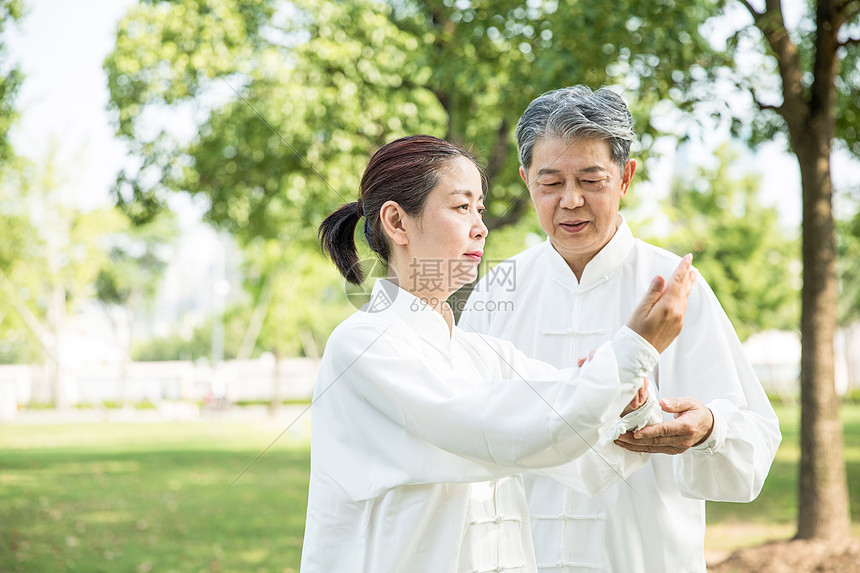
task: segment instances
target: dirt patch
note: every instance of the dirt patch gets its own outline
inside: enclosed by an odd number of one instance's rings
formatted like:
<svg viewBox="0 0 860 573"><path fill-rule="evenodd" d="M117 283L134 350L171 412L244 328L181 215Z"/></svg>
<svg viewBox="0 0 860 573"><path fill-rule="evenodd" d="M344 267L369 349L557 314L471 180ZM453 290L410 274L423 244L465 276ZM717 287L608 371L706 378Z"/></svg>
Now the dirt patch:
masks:
<svg viewBox="0 0 860 573"><path fill-rule="evenodd" d="M819 541L797 540L772 542L735 551L727 558L719 563L708 567L709 573L855 573L860 572L860 539L852 539L842 543L827 543Z"/></svg>

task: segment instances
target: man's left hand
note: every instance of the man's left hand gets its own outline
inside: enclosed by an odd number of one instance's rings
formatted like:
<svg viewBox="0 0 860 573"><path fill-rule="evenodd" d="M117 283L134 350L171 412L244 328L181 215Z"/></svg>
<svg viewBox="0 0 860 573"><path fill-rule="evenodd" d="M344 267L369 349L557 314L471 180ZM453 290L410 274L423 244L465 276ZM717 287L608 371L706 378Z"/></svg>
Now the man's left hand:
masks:
<svg viewBox="0 0 860 573"><path fill-rule="evenodd" d="M619 446L630 451L651 453L680 454L703 442L710 436L714 422L713 412L700 401L690 398L669 398L659 400L663 411L675 414L673 420L651 425L637 431L624 433L614 442Z"/></svg>

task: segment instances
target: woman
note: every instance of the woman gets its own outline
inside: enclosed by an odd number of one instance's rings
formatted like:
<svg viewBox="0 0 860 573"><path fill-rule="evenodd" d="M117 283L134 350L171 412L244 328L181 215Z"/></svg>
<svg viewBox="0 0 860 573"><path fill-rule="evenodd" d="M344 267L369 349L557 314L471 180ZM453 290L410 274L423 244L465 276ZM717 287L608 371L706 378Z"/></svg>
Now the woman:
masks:
<svg viewBox="0 0 860 573"><path fill-rule="evenodd" d="M488 230L481 219L486 180L470 155L453 144L428 136L414 136L393 141L374 153L361 181L361 201L342 206L319 226L322 245L347 280L358 285L362 279L353 235L362 216L365 240L388 266L388 280L377 280L368 305L335 328L326 347L314 396L309 501L302 560L302 572L409 572L536 571L524 493L518 473L526 469L559 466L586 454L592 458L573 471L586 489L600 489L614 473L592 447L641 387L646 373L679 331L692 280L689 256L682 262L667 289L659 277L627 325L580 368L560 370L530 359L505 342L459 330L445 301L453 291L476 278Z"/></svg>

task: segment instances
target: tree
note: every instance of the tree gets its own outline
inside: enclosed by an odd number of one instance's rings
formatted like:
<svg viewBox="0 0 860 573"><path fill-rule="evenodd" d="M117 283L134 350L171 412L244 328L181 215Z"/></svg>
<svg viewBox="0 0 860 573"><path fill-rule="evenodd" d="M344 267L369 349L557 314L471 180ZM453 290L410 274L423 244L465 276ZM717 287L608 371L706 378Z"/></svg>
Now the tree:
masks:
<svg viewBox="0 0 860 573"><path fill-rule="evenodd" d="M750 127L736 119L734 129L756 143L783 132L800 168L802 192L802 251L803 277L801 323L802 352L801 361L801 452L797 538L839 539L848 536L850 522L839 405L834 386L834 337L837 321L837 263L832 206L833 191L830 162L835 143L858 155L860 151L857 135L860 128L860 68L858 64L860 36L860 0L818 0L808 3L808 11L795 30L788 27L780 0L765 0L763 9L746 0L738 0L753 21L730 38L729 55L737 55L743 50L757 49L763 65L736 67L732 75L735 83L749 94L758 111Z"/></svg>
<svg viewBox="0 0 860 573"><path fill-rule="evenodd" d="M692 252L696 266L707 279L724 308L741 340L756 332L772 328L795 328L798 316L799 273L792 269L799 266L797 244L779 227L776 208L759 205L760 176L755 175L733 176L730 170L739 157L726 144L716 150L717 165L713 168L699 167L693 175L675 179L667 205L661 210L669 219L668 228L662 227L663 234L648 241L678 253Z"/></svg>
<svg viewBox="0 0 860 573"><path fill-rule="evenodd" d="M118 134L142 160L140 171L121 173L114 191L117 203L137 221L145 221L160 209L167 193L188 193L206 199L206 220L234 235L252 259L261 242L279 242L298 249L316 249L316 227L337 205L356 199L360 176L372 151L387 141L406 134L429 133L462 143L487 165L491 186L486 222L495 230L517 222L528 212L529 196L519 180L512 131L529 100L545 90L579 82L631 86L646 105L689 83L688 68L707 70L708 45L696 30L713 2L649 4L623 0L609 12L594 3L524 4L518 0L455 2L401 0L297 1L287 4L270 0L177 0L169 2L142 1L118 25L116 47L105 62ZM193 109L197 134L182 139L165 127L153 129L156 119ZM293 282L265 274L259 284L277 284L300 290L297 259L263 265L264 273L284 272ZM667 21L689 30L676 37L662 31ZM647 148L651 115L639 114ZM283 339L263 336L270 344Z"/></svg>
<svg viewBox="0 0 860 573"><path fill-rule="evenodd" d="M7 50L2 35L7 25L14 22L20 18L23 12L23 3L19 0L0 0L0 161L8 161L11 155L11 147L7 139L8 133L17 118L17 114L14 107L15 98L23 80L23 76L16 66L10 66L7 61Z"/></svg>
<svg viewBox="0 0 860 573"><path fill-rule="evenodd" d="M107 258L95 277L95 296L104 305L118 340L124 340L124 355L122 359L120 378L122 401L127 404L129 393L127 376L134 340L134 321L147 304L153 300L167 264L165 251L177 237L176 221L170 212L161 213L157 218L145 224L135 226L115 209L116 227L111 234L102 238L109 245Z"/></svg>
<svg viewBox="0 0 860 573"><path fill-rule="evenodd" d="M32 271L35 266L32 261L44 247L38 231L31 218L30 207L26 195L29 188L25 180L26 161L17 157L13 157L0 166L0 235L3 239L0 243L0 283L3 287L4 296L0 297L0 363L23 363L39 359L41 355L38 340L30 335L28 325L29 315L22 316L21 310L23 303L19 291L30 292L37 280ZM30 322L30 326L37 329L41 326L37 319L36 323ZM47 344L47 335L41 338Z"/></svg>
<svg viewBox="0 0 860 573"><path fill-rule="evenodd" d="M51 367L49 395L52 402L60 408L67 406L64 378L66 371L64 360L67 355L63 347L67 313L79 303L94 296L93 284L106 256L101 244L102 237L113 230L120 213L114 208L83 212L64 204L59 194L64 184L63 169L57 165L54 150L50 150L44 162L34 163L17 157L0 171L0 229L3 233L3 245L0 249L0 287L4 296L0 298L0 310L8 322L0 323L9 355L3 358L15 361L45 359Z"/></svg>
<svg viewBox="0 0 860 573"><path fill-rule="evenodd" d="M833 336L836 325L836 269L830 156L835 142L860 155L858 0L815 0L796 30L788 29L779 0L765 0L762 9L749 2L615 2L610 10L594 2L416 2L408 0L338 2L301 0L280 9L273 0L143 2L119 24L116 49L106 60L113 109L118 113L118 132L143 159L143 170L120 176L116 191L118 202L141 218L161 206L165 192L199 193L210 201L207 218L239 236L276 238L282 234L311 243L315 226L335 204L355 198L356 181L369 153L379 144L403 133L426 132L466 142L489 167L493 193L487 220L495 228L518 221L529 204L517 176L510 131L526 103L541 91L575 83L621 85L647 110L666 97L685 109L698 99L713 100L713 85L727 78L751 95L758 110L750 126L737 119L734 130L755 144L783 132L800 166L803 195L802 256L802 444L798 537L837 538L848 534L848 503L838 406L833 385ZM725 6L744 8L752 21L729 39L722 68L698 27ZM151 130L154 110L176 109L193 103L199 109L198 135L180 142L163 130ZM646 149L653 128L639 116ZM205 96L227 84L220 100ZM750 52L759 52L761 65L750 65Z"/></svg>
<svg viewBox="0 0 860 573"><path fill-rule="evenodd" d="M492 228L517 222L530 203L517 175L517 160L511 134L520 114L530 100L544 90L576 83L634 85L632 100L648 105L690 82L688 68L707 70L708 46L696 30L709 13L710 2L645 5L627 0L607 11L596 5L580 2L525 6L519 1L432 2L363 0L341 2L300 0L285 7L270 0L232 2L144 2L131 10L118 26L116 50L105 61L111 93L111 106L118 114L118 132L144 160L140 173L122 173L116 189L117 201L141 218L163 203L164 193L177 191L204 195L211 202L206 218L236 233L272 238L285 230L295 239L313 239L315 225L339 203L354 199L360 174L371 152L384 142L404 134L428 132L469 146L487 166L493 190L487 220ZM201 108L198 135L183 143L152 127L153 109L180 108L190 102ZM667 22L689 30L678 37L663 31ZM648 114L642 114L642 133L652 133ZM217 106L206 97L215 90L223 94Z"/></svg>
<svg viewBox="0 0 860 573"><path fill-rule="evenodd" d="M256 304L239 353L242 358L249 357L255 348L265 349L273 354L275 361L270 412L274 413L280 405L280 360L293 354L318 359L329 334L353 309L345 299L343 282L335 268L316 249L308 249L299 243L286 240L259 240L248 244L245 271L248 291L253 294Z"/></svg>

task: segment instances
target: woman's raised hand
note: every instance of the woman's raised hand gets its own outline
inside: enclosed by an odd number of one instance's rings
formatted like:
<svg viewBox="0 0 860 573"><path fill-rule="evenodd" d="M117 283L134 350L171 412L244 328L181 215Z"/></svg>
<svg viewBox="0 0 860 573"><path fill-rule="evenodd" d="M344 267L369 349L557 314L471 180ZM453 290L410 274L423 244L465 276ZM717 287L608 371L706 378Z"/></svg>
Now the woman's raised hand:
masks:
<svg viewBox="0 0 860 573"><path fill-rule="evenodd" d="M691 267L692 255L688 254L681 261L668 282L659 275L654 278L648 291L632 314L627 325L654 346L659 352L663 352L680 332L683 324L688 298L697 274Z"/></svg>

